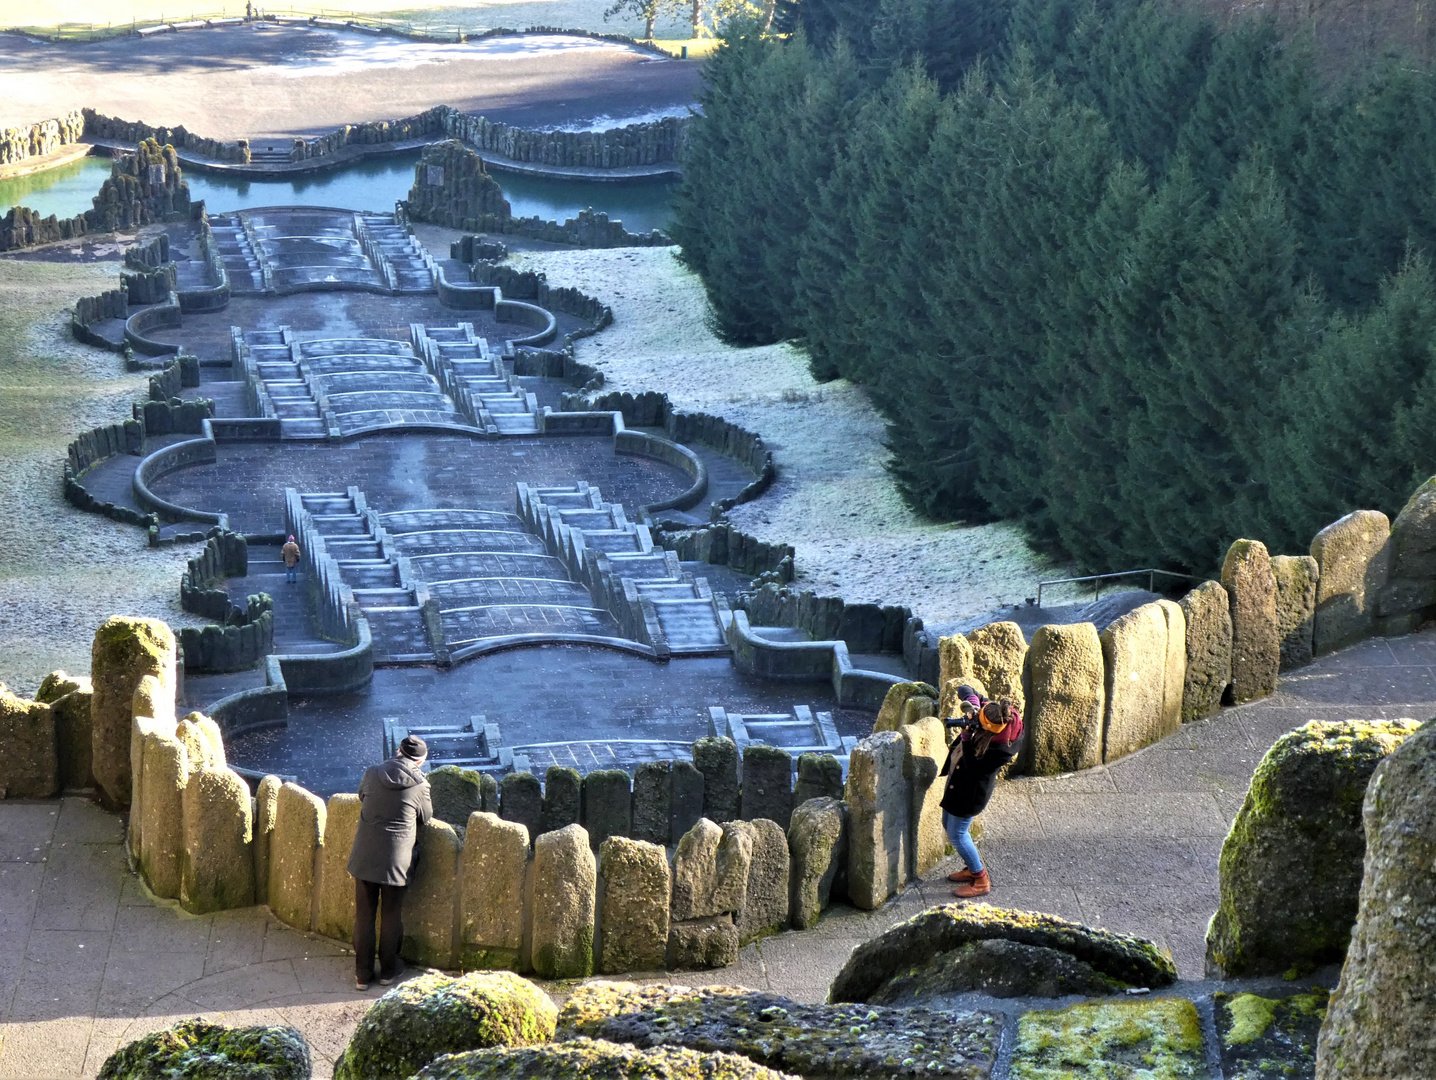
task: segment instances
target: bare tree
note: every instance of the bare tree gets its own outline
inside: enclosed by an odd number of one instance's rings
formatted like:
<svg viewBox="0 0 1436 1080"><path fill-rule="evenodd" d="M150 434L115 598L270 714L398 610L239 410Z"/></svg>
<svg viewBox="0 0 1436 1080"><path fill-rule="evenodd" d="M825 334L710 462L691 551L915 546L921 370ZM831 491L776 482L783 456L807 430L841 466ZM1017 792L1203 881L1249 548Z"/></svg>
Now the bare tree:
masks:
<svg viewBox="0 0 1436 1080"><path fill-rule="evenodd" d="M654 39L656 20L661 16L678 14L682 6L682 0L616 0L604 13L605 20L617 15L630 15L643 18L645 22L645 38ZM695 6L701 4L701 0L695 0Z"/></svg>

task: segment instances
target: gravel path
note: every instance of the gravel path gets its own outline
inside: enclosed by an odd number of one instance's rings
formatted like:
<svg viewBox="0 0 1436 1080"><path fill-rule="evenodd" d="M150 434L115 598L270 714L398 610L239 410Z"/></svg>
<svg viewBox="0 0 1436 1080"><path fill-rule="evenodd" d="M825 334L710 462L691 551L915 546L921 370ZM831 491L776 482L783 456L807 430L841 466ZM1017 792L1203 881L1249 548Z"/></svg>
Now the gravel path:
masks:
<svg viewBox="0 0 1436 1080"><path fill-rule="evenodd" d="M69 310L77 298L115 286L118 262L81 264L0 259L0 461L5 462L0 474L0 683L29 695L51 670L88 671L93 630L106 615L117 612L163 617L173 626L195 623L178 608L178 584L189 549L149 550L142 530L77 510L64 501L61 480L68 442L82 431L129 416L131 400L143 395L146 376L125 373L119 356L75 343L68 330Z"/></svg>
<svg viewBox="0 0 1436 1080"><path fill-rule="evenodd" d="M636 392L660 389L681 407L718 414L763 435L780 467L778 483L762 498L732 511L733 521L761 539L795 544L798 585L851 601L907 604L926 621L943 622L976 617L1034 594L1037 580L1066 576L1066 571L1032 550L1015 526L1000 523L970 527L928 522L904 505L886 469L885 424L861 388L842 380L821 384L811 378L802 352L786 344L742 349L724 345L706 328L707 304L700 281L677 262L673 249L616 249L612 250L521 252L510 257L517 266L545 271L552 285L573 285L610 303L616 315L613 327L577 343L577 358L604 371L607 389Z"/></svg>

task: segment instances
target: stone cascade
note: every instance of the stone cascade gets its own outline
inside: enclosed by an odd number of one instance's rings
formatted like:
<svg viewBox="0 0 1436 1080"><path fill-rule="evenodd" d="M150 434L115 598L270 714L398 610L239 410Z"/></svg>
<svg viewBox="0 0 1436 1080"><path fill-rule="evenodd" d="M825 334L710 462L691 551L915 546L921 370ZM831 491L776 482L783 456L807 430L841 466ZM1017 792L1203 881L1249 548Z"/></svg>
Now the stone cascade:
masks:
<svg viewBox="0 0 1436 1080"><path fill-rule="evenodd" d="M630 645L609 612L594 607L588 589L573 580L563 562L547 553L542 541L530 533L516 514L498 511L464 508L378 512L370 508L363 492L352 487L344 494L293 494L301 527L309 529L338 561L339 569L372 628L376 661L396 664L453 662L519 644L567 641Z"/></svg>
<svg viewBox="0 0 1436 1080"><path fill-rule="evenodd" d="M306 561L333 565L346 598L370 622L375 662L433 662L435 657L418 603L410 590L401 586L398 566L361 490L352 486L342 493L300 493L292 488L286 489L287 530L296 536Z"/></svg>
<svg viewBox="0 0 1436 1080"><path fill-rule="evenodd" d="M806 705L795 705L790 714L738 714L717 706L709 707L709 736L731 738L741 753L748 745L761 745L779 748L796 757L804 753L831 754L846 768L848 757L858 740L854 736L839 737L831 712L814 712Z"/></svg>
<svg viewBox="0 0 1436 1080"><path fill-rule="evenodd" d="M454 766L470 772L497 777L516 772L531 771L531 763L526 755L502 744L502 736L499 724L488 722L483 715L473 715L464 725L414 724L406 718L384 717L383 755L385 759L397 756L404 738L412 733L424 739L429 749L428 772L444 766ZM494 786L493 793L496 800L498 788Z"/></svg>
<svg viewBox="0 0 1436 1080"><path fill-rule="evenodd" d="M648 526L629 522L622 506L604 502L598 489L582 482L571 488L540 488L518 484L518 512L529 528L542 537L549 551L564 562L575 579L588 586L596 604L611 612L626 636L650 646L657 655L728 655L729 649L724 634L729 615L721 596L715 596L706 578L693 578L681 570L676 554L654 547Z"/></svg>
<svg viewBox="0 0 1436 1080"><path fill-rule="evenodd" d="M418 324L411 324L411 341L415 352L458 407L475 425L490 435L531 435L539 433L536 397L523 389L516 376L506 370L501 356L491 351L486 340L476 335L471 323L461 323L454 327L428 327Z"/></svg>
<svg viewBox="0 0 1436 1080"><path fill-rule="evenodd" d="M374 338L300 339L291 329L283 327L276 330L242 332L232 329L233 357L236 375L245 382L249 407L255 415L278 418L283 439L337 439L391 427L473 430L470 424L406 342Z"/></svg>
<svg viewBox="0 0 1436 1080"><path fill-rule="evenodd" d="M407 227L396 222L393 214L365 214L356 215L356 232L366 253L379 269L391 291L397 293L426 293L434 291L433 277L423 250Z"/></svg>
<svg viewBox="0 0 1436 1080"><path fill-rule="evenodd" d="M267 287L261 262L252 245L239 214L208 217L210 230L222 264L227 274L233 295L263 295Z"/></svg>

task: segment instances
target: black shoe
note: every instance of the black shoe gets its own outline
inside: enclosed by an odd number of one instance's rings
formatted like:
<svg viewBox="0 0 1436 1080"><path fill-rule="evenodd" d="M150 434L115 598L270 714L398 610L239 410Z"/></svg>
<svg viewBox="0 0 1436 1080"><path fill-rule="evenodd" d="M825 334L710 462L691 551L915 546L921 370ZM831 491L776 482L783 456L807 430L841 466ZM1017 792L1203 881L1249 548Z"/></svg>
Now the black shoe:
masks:
<svg viewBox="0 0 1436 1080"><path fill-rule="evenodd" d="M387 986L396 981L402 978L406 970L406 962L401 958L397 962L394 972L386 976L381 974L379 981L380 985Z"/></svg>

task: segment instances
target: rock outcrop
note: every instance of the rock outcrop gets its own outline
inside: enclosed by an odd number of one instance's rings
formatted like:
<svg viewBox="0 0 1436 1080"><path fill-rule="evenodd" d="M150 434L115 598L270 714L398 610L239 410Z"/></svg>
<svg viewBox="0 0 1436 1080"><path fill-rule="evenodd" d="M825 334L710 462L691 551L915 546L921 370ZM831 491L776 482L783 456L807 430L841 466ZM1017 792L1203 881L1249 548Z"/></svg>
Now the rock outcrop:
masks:
<svg viewBox="0 0 1436 1080"><path fill-rule="evenodd" d="M292 1027L266 1026L230 1028L193 1018L125 1045L106 1059L99 1073L100 1080L150 1080L155 1077L220 1078L227 1080L309 1080L313 1069L309 1048L302 1034Z"/></svg>
<svg viewBox="0 0 1436 1080"><path fill-rule="evenodd" d="M942 953L949 953L977 940L1001 939L1060 951L1086 963L1099 974L1134 986L1157 987L1169 985L1176 979L1176 966L1169 954L1142 938L1091 928L1048 914L1003 909L984 904L950 904L932 908L857 946L831 985L828 999L833 1002L865 1002L891 979Z"/></svg>
<svg viewBox="0 0 1436 1080"><path fill-rule="evenodd" d="M1376 766L1418 727L1414 721L1312 721L1277 740L1258 765L1245 800L1222 847L1219 866L1221 902L1206 933L1208 974L1226 976L1272 974L1297 966L1316 966L1345 956L1357 911L1364 844L1361 828L1362 798Z"/></svg>
<svg viewBox="0 0 1436 1080"><path fill-rule="evenodd" d="M797 1080L788 1074L777 1072L735 1055L662 1046L645 1049L584 1039L564 1043L507 1050L474 1051L440 1058L414 1075L414 1080L606 1080L650 1080Z"/></svg>
<svg viewBox="0 0 1436 1080"><path fill-rule="evenodd" d="M1436 723L1427 722L1379 765L1366 791L1362 813L1366 847L1358 916L1343 971L1319 1036L1316 1080L1436 1077L1436 910L1436 738Z"/></svg>
<svg viewBox="0 0 1436 1080"><path fill-rule="evenodd" d="M547 1042L554 1034L557 1010L546 994L532 983L510 972L471 973L456 978L433 971L410 979L387 991L363 1017L335 1068L335 1080L404 1080L442 1055L495 1047L518 1047Z"/></svg>
<svg viewBox="0 0 1436 1080"><path fill-rule="evenodd" d="M590 984L576 989L559 1016L558 1038L581 1036L641 1046L661 1043L734 1053L769 1067L808 1076L887 1077L918 1074L911 1063L921 1056L924 1076L969 1077L988 1076L995 1057L1001 1024L990 1013L970 1012L959 1014L916 1008L897 1009L846 1005L805 1005L777 995L726 987L637 986L629 983Z"/></svg>
<svg viewBox="0 0 1436 1080"><path fill-rule="evenodd" d="M972 942L952 951L939 954L887 980L868 999L870 1003L899 1006L921 1004L922 998L976 992L999 998L1018 997L1059 997L1078 994L1102 997L1122 988L1118 981L1102 976L1089 964L1062 951L998 938Z"/></svg>

